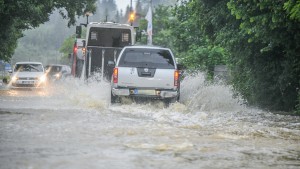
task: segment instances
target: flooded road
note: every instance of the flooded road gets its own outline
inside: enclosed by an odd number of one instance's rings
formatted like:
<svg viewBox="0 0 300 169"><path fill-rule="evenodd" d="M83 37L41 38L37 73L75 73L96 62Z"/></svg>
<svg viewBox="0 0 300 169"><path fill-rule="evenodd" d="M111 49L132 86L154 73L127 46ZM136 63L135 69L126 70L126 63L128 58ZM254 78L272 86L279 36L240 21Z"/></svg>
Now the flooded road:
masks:
<svg viewBox="0 0 300 169"><path fill-rule="evenodd" d="M151 168L193 169L208 168L300 168L300 117L280 115L244 106L239 99L233 99L230 87L221 85L206 85L203 77L200 73L197 77L188 77L182 82L181 98L180 103L175 103L166 108L162 103L158 102L138 104L127 101L122 105L109 105L110 97L109 83L91 83L87 84L71 79L62 84L50 87L46 90L29 91L25 90L0 90L0 169L10 169L71 168L75 169L96 168L130 169Z"/></svg>

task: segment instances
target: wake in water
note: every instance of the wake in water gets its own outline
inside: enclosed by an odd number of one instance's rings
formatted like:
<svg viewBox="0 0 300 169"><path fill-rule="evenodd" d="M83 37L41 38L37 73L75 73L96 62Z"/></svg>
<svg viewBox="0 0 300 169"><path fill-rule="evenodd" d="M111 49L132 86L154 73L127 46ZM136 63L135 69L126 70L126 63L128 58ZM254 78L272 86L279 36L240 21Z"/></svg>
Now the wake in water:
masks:
<svg viewBox="0 0 300 169"><path fill-rule="evenodd" d="M47 90L48 90L52 98L53 97L62 97L71 104L75 105L76 107L83 108L87 108L104 109L108 108L110 100L110 84L106 82L101 82L99 81L95 78L89 79L89 81L88 82L81 79L73 78L69 78L59 83L55 83L50 85Z"/></svg>
<svg viewBox="0 0 300 169"><path fill-rule="evenodd" d="M272 113L253 108L249 108L242 104L241 98L233 98L232 87L222 84L213 84L205 82L205 75L199 72L197 75L185 77L181 84L181 95L180 102L172 104L166 108L163 103L159 101L149 102L138 104L129 100L122 104L110 105L110 83L91 79L87 82L79 79L75 79L71 78L59 83L52 84L44 93L35 98L31 96L30 100L26 99L26 104L25 108L35 105L44 109L61 108L81 109L83 110L90 109L101 112L106 112L119 113L134 117L141 117L154 120L160 123L166 123L189 129L202 131L201 134L214 134L218 137L230 137L234 138L255 137L267 137L284 138L288 135L292 139L300 140L300 121L299 117L276 115ZM19 93L14 93L15 97Z"/></svg>
<svg viewBox="0 0 300 169"><path fill-rule="evenodd" d="M192 76L188 76L182 81L181 86L181 90L180 103L177 103L170 106L172 108L177 107L182 110L191 112L204 111L208 112L211 111L235 111L243 109L245 107L241 104L241 100L237 98L233 98L233 93L230 86L228 86L221 84L207 84L205 80L205 76L202 72L197 74ZM83 80L79 79L67 79L62 83L52 85L49 89L53 93L64 96L81 105L90 105L91 102L95 102L108 107L110 102L110 86L109 82L103 82L99 81L99 76L92 78L87 82ZM155 101L145 105L153 105L156 107L163 108L163 103L162 105L159 101ZM124 105L136 104L129 100L124 100Z"/></svg>
<svg viewBox="0 0 300 169"><path fill-rule="evenodd" d="M162 123L168 123L180 127L202 131L201 134L208 135L215 135L215 137L235 139L240 139L252 137L266 137L285 138L288 134L290 139L300 140L300 119L297 117L278 115L258 109L250 108L243 104L243 100L237 97L233 97L233 92L231 86L215 83L216 84L207 83L203 73L198 73L197 75L187 76L183 81L181 85L181 98L179 103L175 103L166 108L158 102L143 104L136 104L134 103L115 106L111 106L110 110L129 114L140 117L143 116L150 118Z"/></svg>
<svg viewBox="0 0 300 169"><path fill-rule="evenodd" d="M129 101L123 104L110 105L110 83L90 79L88 83L79 79L69 79L53 84L43 91L9 91L5 93L0 93L0 112L2 109L2 124L0 128L4 136L2 150L10 150L9 156L5 159L6 152L2 151L2 163L13 164L16 160L23 168L24 164L38 164L39 167L26 167L30 168L40 168L45 165L56 166L63 168L85 168L96 161L102 167L110 166L117 160L129 165L125 168L145 168L146 164L152 168L168 167L175 168L208 168L212 166L216 168L299 168L299 161L300 121L299 117L279 115L257 109L250 108L242 104L239 98L233 98L232 87L221 84L211 84L206 82L204 74L200 73L193 76L188 76L182 81L180 102L172 104L168 107L158 101L140 104ZM71 167L67 165L52 165L54 160L60 164L75 164ZM73 163L75 158L82 159L77 161L79 165ZM86 159L90 159L89 163L85 163ZM136 165L135 161L143 165ZM55 144L50 144L52 140Z"/></svg>
<svg viewBox="0 0 300 169"><path fill-rule="evenodd" d="M205 79L205 73L198 73L198 74L186 77L183 81L181 87L181 102L189 108L189 110L193 112L198 111L220 111L224 112L233 111L239 111L245 108L243 107L241 98L234 98L233 95L232 88L227 85L215 83L207 83Z"/></svg>

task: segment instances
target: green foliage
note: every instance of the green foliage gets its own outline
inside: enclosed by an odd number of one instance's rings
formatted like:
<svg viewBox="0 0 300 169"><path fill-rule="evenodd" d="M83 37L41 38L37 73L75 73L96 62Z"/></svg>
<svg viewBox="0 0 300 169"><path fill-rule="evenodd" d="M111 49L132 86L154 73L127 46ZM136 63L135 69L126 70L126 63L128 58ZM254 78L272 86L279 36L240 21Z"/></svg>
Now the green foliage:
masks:
<svg viewBox="0 0 300 169"><path fill-rule="evenodd" d="M75 38L74 34L73 36L68 37L63 43L59 50L60 52L64 54L64 57L66 57L71 53L73 52L73 49Z"/></svg>
<svg viewBox="0 0 300 169"><path fill-rule="evenodd" d="M177 49L178 52L183 52L183 53L189 50L191 45L203 46L205 43L205 39L201 34L199 27L199 18L201 17L196 17L197 13L198 13L196 9L195 10L195 6L197 6L197 2L193 1L189 3L185 2L187 1L182 1L180 6L175 6L173 13L173 14L176 18L177 21L175 22L171 25L172 33L176 40L174 43L174 45Z"/></svg>
<svg viewBox="0 0 300 169"><path fill-rule="evenodd" d="M62 44L59 49L59 52L63 54L61 58L60 57L60 62L62 62L64 64L70 64L69 57L69 55L73 53L74 44L76 40L76 35L72 35L70 36L64 40ZM83 28L81 33L81 37L85 37L86 35L86 30L87 32L86 28Z"/></svg>
<svg viewBox="0 0 300 169"><path fill-rule="evenodd" d="M199 70L204 71L208 73L210 80L213 76L213 70L215 65L223 65L227 63L228 57L228 52L221 46L213 43L213 41L209 38L213 36L212 30L213 32L212 25L207 23L209 21L213 18L208 18L207 13L206 6L198 1L181 1L180 5L174 7L173 14L175 17L174 21L170 23L171 33L169 34L174 36L173 46L177 49L179 56L187 68L194 70ZM216 1L208 1L209 5L212 5L216 3Z"/></svg>
<svg viewBox="0 0 300 169"><path fill-rule="evenodd" d="M173 48L173 45L176 40L171 28L177 21L175 19L172 15L171 7L166 6L158 5L155 9L153 13L153 44L159 46ZM147 25L148 23L146 19L140 19L139 22L139 29L142 30L146 31L147 29ZM147 44L147 36L142 36L141 44ZM147 8L146 13L148 10Z"/></svg>
<svg viewBox="0 0 300 169"><path fill-rule="evenodd" d="M288 14L290 17L290 19L300 21L300 0L288 0L288 1L284 3L284 8L288 13Z"/></svg>
<svg viewBox="0 0 300 169"><path fill-rule="evenodd" d="M272 0L196 0L182 0L178 5L173 8L173 14L178 22L171 23L169 27L168 34L174 36L176 40L172 43L187 66L196 69L209 71L213 65L226 63L232 75L232 84L237 93L241 94L250 105L254 105L273 110L282 110L289 111L299 109L300 67L300 45L299 0L276 1L276 3Z"/></svg>
<svg viewBox="0 0 300 169"><path fill-rule="evenodd" d="M298 103L296 107L295 114L299 116L300 116L300 90L298 93Z"/></svg>
<svg viewBox="0 0 300 169"><path fill-rule="evenodd" d="M173 20L172 15L170 8L171 7L163 6L159 5L156 9L155 7L155 12L153 15L153 35L154 33L153 39L153 43L160 46L172 48L172 42L176 41L175 40L170 28L172 23L174 22L174 18Z"/></svg>
<svg viewBox="0 0 300 169"><path fill-rule="evenodd" d="M76 31L74 27L68 28L67 25L67 20L63 20L60 15L58 11L55 11L50 17L50 21L47 22L41 25L37 28L24 31L24 36L18 40L18 45L12 58L11 57L11 62L14 63L20 61L29 61L27 60L35 61L39 61L45 64L58 63L60 59L61 55L58 51L65 38L66 38Z"/></svg>
<svg viewBox="0 0 300 169"><path fill-rule="evenodd" d="M140 19L139 22L139 30L143 30L145 32L147 29L147 20L145 19ZM136 42L142 44L147 44L147 36L143 36L142 34L141 41L140 42Z"/></svg>
<svg viewBox="0 0 300 169"><path fill-rule="evenodd" d="M207 72L210 79L214 78L213 77L214 66L217 65L225 65L227 61L227 53L223 50L225 49L220 47L214 46L198 46L192 45L188 51L185 54L182 60L183 60L183 64L191 70L199 70Z"/></svg>
<svg viewBox="0 0 300 169"><path fill-rule="evenodd" d="M28 1L10 1L0 0L0 59L9 60L11 57L17 45L17 40L22 37L22 31L36 27L45 22L49 20L49 16L55 9L59 9L61 15L65 18L69 20L69 26L74 24L76 20L75 15L82 16L86 11L94 11L95 9L94 5L95 0L75 0L71 1L67 0L50 0Z"/></svg>
<svg viewBox="0 0 300 169"><path fill-rule="evenodd" d="M250 103L264 107L269 109L290 111L294 109L297 104L297 95L300 86L299 82L300 72L300 23L289 17L283 7L286 5L282 1L275 3L271 0L265 0L257 2L240 0L236 1L231 0L228 4L228 8L233 16L240 20L236 21L240 24L238 31L241 37L233 40L229 47L232 55L232 61L236 67L236 74L234 71L233 81L234 85ZM239 75L245 72L250 72L247 76ZM241 46L242 43L242 48L237 48L234 46ZM237 67L242 64L244 67Z"/></svg>

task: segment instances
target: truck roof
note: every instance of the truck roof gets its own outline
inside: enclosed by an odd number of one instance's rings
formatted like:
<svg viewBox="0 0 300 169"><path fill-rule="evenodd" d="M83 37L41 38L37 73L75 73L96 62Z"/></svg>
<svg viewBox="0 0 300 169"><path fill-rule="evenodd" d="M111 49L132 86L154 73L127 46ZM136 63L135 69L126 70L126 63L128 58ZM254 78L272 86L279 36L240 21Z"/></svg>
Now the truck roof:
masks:
<svg viewBox="0 0 300 169"><path fill-rule="evenodd" d="M156 49L162 49L169 50L171 49L159 46L147 45L133 45L131 46L125 46L125 48L141 48Z"/></svg>
<svg viewBox="0 0 300 169"><path fill-rule="evenodd" d="M133 27L127 24L123 24L110 22L90 22L88 25L88 27L114 27L118 28L116 27L121 28L133 28Z"/></svg>

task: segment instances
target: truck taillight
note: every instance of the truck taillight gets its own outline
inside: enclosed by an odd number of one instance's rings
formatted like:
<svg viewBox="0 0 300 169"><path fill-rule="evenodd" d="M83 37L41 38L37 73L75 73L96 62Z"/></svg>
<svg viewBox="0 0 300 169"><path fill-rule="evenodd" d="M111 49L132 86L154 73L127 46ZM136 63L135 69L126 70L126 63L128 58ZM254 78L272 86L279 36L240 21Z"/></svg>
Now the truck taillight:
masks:
<svg viewBox="0 0 300 169"><path fill-rule="evenodd" d="M113 73L113 83L118 83L118 68L114 68Z"/></svg>
<svg viewBox="0 0 300 169"><path fill-rule="evenodd" d="M73 53L76 54L77 54L77 45L74 45L73 49Z"/></svg>
<svg viewBox="0 0 300 169"><path fill-rule="evenodd" d="M174 75L174 86L179 86L179 71L177 70L175 70Z"/></svg>
<svg viewBox="0 0 300 169"><path fill-rule="evenodd" d="M86 50L87 49L83 47L82 50L83 54L85 54Z"/></svg>

